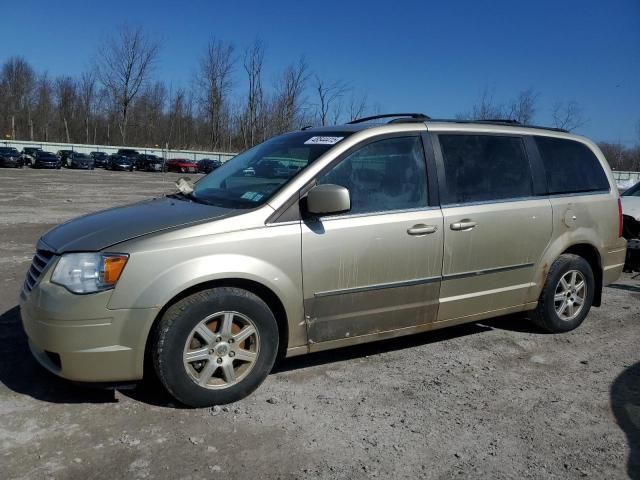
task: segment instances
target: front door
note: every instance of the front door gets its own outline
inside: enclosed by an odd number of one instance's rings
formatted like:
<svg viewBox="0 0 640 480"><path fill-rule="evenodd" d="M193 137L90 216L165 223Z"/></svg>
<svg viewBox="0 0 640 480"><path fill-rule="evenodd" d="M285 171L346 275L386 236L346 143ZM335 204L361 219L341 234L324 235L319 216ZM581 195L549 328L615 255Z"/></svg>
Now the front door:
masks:
<svg viewBox="0 0 640 480"><path fill-rule="evenodd" d="M533 285L534 268L538 263L551 238L552 212L549 200L535 196L536 190L523 138L516 136L464 134L440 134L436 143L436 156L442 173L439 178L444 222L444 241L443 276L440 297L439 321L478 316L496 315L513 307L520 307L525 301L527 292Z"/></svg>
<svg viewBox="0 0 640 480"><path fill-rule="evenodd" d="M413 327L435 321L441 274L443 230L441 209L428 205L427 176L423 146L419 134L372 141L347 155L318 180L318 184L337 184L348 188L351 198L351 209L348 213L308 220L302 223L302 254L304 303L310 343L315 343L369 336L393 330Z"/></svg>

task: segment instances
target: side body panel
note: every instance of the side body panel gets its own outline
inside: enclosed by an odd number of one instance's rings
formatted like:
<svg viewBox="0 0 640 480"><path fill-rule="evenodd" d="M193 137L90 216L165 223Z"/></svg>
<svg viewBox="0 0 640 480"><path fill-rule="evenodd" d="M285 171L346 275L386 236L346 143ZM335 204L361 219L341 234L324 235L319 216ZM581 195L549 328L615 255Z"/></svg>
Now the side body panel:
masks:
<svg viewBox="0 0 640 480"><path fill-rule="evenodd" d="M553 211L553 240L544 253L541 260L537 266L533 281L534 285L527 295L527 301L535 301L540 295L549 267L557 257L570 248L580 244L592 246L598 251L603 287L617 279L622 271L626 252L626 241L618 236L618 221L617 198L615 193L606 193L587 195L554 196L550 198Z"/></svg>
<svg viewBox="0 0 640 480"><path fill-rule="evenodd" d="M548 199L526 199L516 201L447 207L443 207L444 223L444 244L443 277L440 299L439 321L448 320L507 308L524 304L532 285L533 273L551 238L551 207ZM452 230L451 225L463 221L476 223L475 227L468 230Z"/></svg>
<svg viewBox="0 0 640 480"><path fill-rule="evenodd" d="M309 342L315 343L367 335L429 323L436 320L442 260L442 216L439 208L421 210L325 218L320 221L302 224L302 243L305 311L309 330ZM408 230L419 224L435 227L435 232L417 236L408 234Z"/></svg>

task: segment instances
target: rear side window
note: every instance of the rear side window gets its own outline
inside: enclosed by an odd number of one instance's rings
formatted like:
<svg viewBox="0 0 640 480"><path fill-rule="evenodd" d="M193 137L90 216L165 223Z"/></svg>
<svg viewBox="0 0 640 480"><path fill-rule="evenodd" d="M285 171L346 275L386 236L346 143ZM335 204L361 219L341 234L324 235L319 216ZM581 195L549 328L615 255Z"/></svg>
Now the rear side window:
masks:
<svg viewBox="0 0 640 480"><path fill-rule="evenodd" d="M522 138L518 137L487 135L474 135L457 134L453 135L438 135L443 157L446 182L445 203L453 204L527 197L533 194L531 171Z"/></svg>
<svg viewBox="0 0 640 480"><path fill-rule="evenodd" d="M601 165L594 153L584 144L570 140L547 137L534 137L545 167L548 190L550 194L556 194L586 192L609 190L609 183Z"/></svg>

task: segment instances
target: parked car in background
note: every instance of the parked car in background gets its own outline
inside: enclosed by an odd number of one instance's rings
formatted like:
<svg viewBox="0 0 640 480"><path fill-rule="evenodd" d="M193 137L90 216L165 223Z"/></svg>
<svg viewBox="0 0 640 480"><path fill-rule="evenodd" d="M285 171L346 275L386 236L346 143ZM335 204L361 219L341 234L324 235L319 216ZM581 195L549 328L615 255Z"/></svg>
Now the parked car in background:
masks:
<svg viewBox="0 0 640 480"><path fill-rule="evenodd" d="M61 162L60 158L56 155L50 152L42 151L38 151L35 155L32 165L32 168L50 168L61 169Z"/></svg>
<svg viewBox="0 0 640 480"><path fill-rule="evenodd" d="M181 158L176 158L167 161L165 167L165 171L171 172L188 173L198 173L198 166L195 161L187 159Z"/></svg>
<svg viewBox="0 0 640 480"><path fill-rule="evenodd" d="M116 171L133 171L134 167L133 160L125 156L117 154L112 154L109 158L106 169Z"/></svg>
<svg viewBox="0 0 640 480"><path fill-rule="evenodd" d="M73 152L73 150L58 150L56 154L60 160L63 167L69 167L69 160L68 162L69 157Z"/></svg>
<svg viewBox="0 0 640 480"><path fill-rule="evenodd" d="M77 152L74 152L67 158L68 168L75 169L83 169L94 170L94 159L90 156L86 154Z"/></svg>
<svg viewBox="0 0 640 480"><path fill-rule="evenodd" d="M207 174L211 172L222 165L222 161L215 159L203 159L197 162L198 168L198 172Z"/></svg>
<svg viewBox="0 0 640 480"><path fill-rule="evenodd" d="M151 154L140 154L136 160L136 169L140 171L150 171L148 172L162 171L163 160L161 157Z"/></svg>
<svg viewBox="0 0 640 480"><path fill-rule="evenodd" d="M95 151L90 153L90 156L93 158L94 162L94 166L97 168L105 168L108 162L108 156L105 152L101 152Z"/></svg>
<svg viewBox="0 0 640 480"><path fill-rule="evenodd" d="M133 149L128 149L124 148L126 149L118 149L117 154L120 155L128 157L132 157L140 155L140 154L137 150Z"/></svg>
<svg viewBox="0 0 640 480"><path fill-rule="evenodd" d="M12 147L0 147L0 167L9 168L23 168L24 162L18 150Z"/></svg>
<svg viewBox="0 0 640 480"><path fill-rule="evenodd" d="M31 166L37 152L41 151L43 150L39 147L24 147L21 153L21 156L23 160L23 164Z"/></svg>
<svg viewBox="0 0 640 480"><path fill-rule="evenodd" d="M640 181L623 193L621 199L624 227L624 237L628 240L627 253L625 264L625 270L629 272L636 272L640 271Z"/></svg>
<svg viewBox="0 0 640 480"><path fill-rule="evenodd" d="M125 148L126 149L118 149L117 154L128 158L134 163L134 168L135 166L135 161L136 161L140 154L137 150L133 149L129 149Z"/></svg>

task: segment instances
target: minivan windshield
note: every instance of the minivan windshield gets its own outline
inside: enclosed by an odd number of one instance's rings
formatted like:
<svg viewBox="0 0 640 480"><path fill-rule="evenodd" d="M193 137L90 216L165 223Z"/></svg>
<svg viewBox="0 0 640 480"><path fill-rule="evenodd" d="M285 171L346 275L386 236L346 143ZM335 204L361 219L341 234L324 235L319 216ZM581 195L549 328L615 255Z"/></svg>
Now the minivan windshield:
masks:
<svg viewBox="0 0 640 480"><path fill-rule="evenodd" d="M323 132L319 136L317 132L303 131L275 137L236 156L196 183L192 196L199 202L230 208L254 208L264 203L296 175L312 163L319 157L353 132Z"/></svg>

